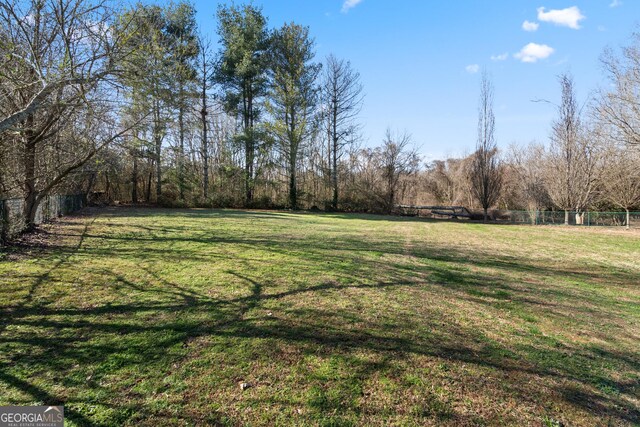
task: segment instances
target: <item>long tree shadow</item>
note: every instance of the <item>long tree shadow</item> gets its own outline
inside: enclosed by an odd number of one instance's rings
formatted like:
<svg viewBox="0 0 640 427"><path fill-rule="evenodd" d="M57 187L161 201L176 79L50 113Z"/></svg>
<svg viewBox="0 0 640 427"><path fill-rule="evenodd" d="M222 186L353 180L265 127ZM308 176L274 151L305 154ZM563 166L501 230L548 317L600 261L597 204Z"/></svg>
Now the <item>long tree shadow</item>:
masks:
<svg viewBox="0 0 640 427"><path fill-rule="evenodd" d="M15 306L10 308L12 310L19 310L29 305L33 302L34 296L44 284L48 282L55 271L61 268L64 264L69 262L70 258L79 251L86 237L89 226L95 221L95 217L89 222L85 223L84 227L79 236L77 243L71 247L71 249L63 252L58 260L54 262L52 266L42 273L34 277L31 285L28 290L26 297ZM8 324L7 322L0 321L0 334Z"/></svg>
<svg viewBox="0 0 640 427"><path fill-rule="evenodd" d="M192 341L218 339L229 343L241 340L278 359L278 348L283 342L310 354L325 356L342 355L353 368L352 377L358 383L401 362L410 365L414 357L426 357L479 366L502 372L513 372L553 381L564 401L595 416L630 423L640 420L640 412L627 397L639 393L638 375L624 378L611 376L611 369L592 369L593 360L600 360L622 372L640 373L639 355L623 348L616 352L599 347L585 348L560 342L528 341L513 347L487 338L479 329L454 323L444 324L435 312L413 310L419 321L399 316L391 322L345 308L308 305L293 307L293 302L315 298L336 299L348 292L372 292L378 297L411 291L436 292L439 287L473 306L506 312L514 307L536 307L548 314L591 312L589 307L570 306L574 294L564 289L531 290L506 281L504 277L469 268L478 266L503 272L534 273L551 278L562 278L570 274L583 281L594 273L575 271L569 267L543 267L493 254L475 254L473 259L459 249L425 245L409 250L396 240L384 241L384 253L393 259L369 257L368 253L379 250L377 244L349 237L334 241L217 236L203 237L134 237L147 259L208 261L234 258L229 253L198 255L198 248L191 251L144 247L153 241L207 245L246 245L284 257L293 253L304 253L299 262L311 272L323 270L328 262L336 266L335 280L278 287L272 280L252 274L242 263L257 263L257 259L243 258L224 272L248 287L242 295L215 298L167 279L148 266L139 266L148 278L135 280L104 267L95 267L105 285L118 286L139 298L127 303L109 302L75 307L40 304L34 299L56 270L65 266L73 255L86 258L130 257L136 261L136 249L124 253L118 245L108 249L82 244L89 235L93 244L102 239L121 239L89 232L87 223L77 245L70 247L50 270L32 279L26 299L0 309L2 324L0 331L0 381L36 401L95 404L92 398L83 397L87 388L97 395L110 396L122 390L110 388L108 379L134 371L139 378L151 378L190 357ZM131 394L130 408L142 418L157 416L157 410L146 406L142 397ZM325 397L314 401L322 411L345 413L354 409ZM68 416L79 425L102 425L99 421L72 409ZM349 360L364 351L380 355L376 360L356 363ZM56 394L56 379L65 382L65 398ZM409 255L419 264L399 262L397 257ZM442 411L454 420L465 416L450 410ZM602 274L602 279L628 280L632 278ZM44 380L29 376L33 373L45 373ZM520 390L521 395L536 394L537 390ZM370 278L371 271L379 271L382 277ZM613 309L604 305L603 318ZM5 403L25 403L18 401L1 399ZM352 263L343 268L339 267L346 260Z"/></svg>
<svg viewBox="0 0 640 427"><path fill-rule="evenodd" d="M148 370L158 369L184 356L177 354L167 359L165 349L203 337L239 338L249 340L258 339L294 343L304 348L313 348L313 352L354 354L363 349L376 352L396 361L411 355L429 356L507 371L513 371L555 379L561 377L582 385L607 384L619 393L635 392L638 388L638 381L617 381L593 373L574 371L563 364L568 356L563 348L553 350L530 347L524 354L540 354L545 361L556 360L548 367L494 344L487 345L479 335L470 330L458 330L447 327L430 339L417 340L403 336L411 327L399 324L391 328L384 325L371 325L364 331L343 329L341 325L352 322L353 313L331 312L307 309L307 313L298 313L294 322L287 318L258 318L245 316L248 312L257 308L264 302L319 291L343 291L347 289L377 289L411 287L419 284L395 282L372 285L341 285L326 283L308 288L267 295L262 293L262 284L248 278L252 286L250 295L226 301L212 301L195 297L181 304L105 306L89 310L19 309L10 313L10 325L30 329L64 331L62 339L19 335L0 338L0 344L40 349L27 356L15 356L11 363L57 372L65 372L71 366L99 366L117 354L135 354L139 356L121 358L118 370L123 370L132 364L145 364ZM589 411L631 422L638 419L640 412L624 400L611 396L588 394L574 387L561 390L568 401ZM52 397L26 381L15 377L6 371L0 378L5 382L38 400L46 400ZM608 361L637 372L640 368L637 355L621 352L605 354ZM170 320L148 324L145 318L131 322L133 312L154 314L159 312L173 312ZM102 336L112 336L119 344L99 344L92 341ZM570 356L588 360L594 357L592 352L574 353ZM368 373L382 369L387 362L378 362ZM329 324L300 319L335 319ZM88 421L77 414L77 419L87 426ZM622 408L616 412L612 407Z"/></svg>
<svg viewBox="0 0 640 427"><path fill-rule="evenodd" d="M26 381L8 373L7 373L9 366L3 366L0 363L0 381L1 381L31 396L37 401L44 402L48 405L64 405L64 400L35 385L33 381ZM92 421L81 413L67 407L65 410L65 416L79 425L84 426L89 426L94 425Z"/></svg>

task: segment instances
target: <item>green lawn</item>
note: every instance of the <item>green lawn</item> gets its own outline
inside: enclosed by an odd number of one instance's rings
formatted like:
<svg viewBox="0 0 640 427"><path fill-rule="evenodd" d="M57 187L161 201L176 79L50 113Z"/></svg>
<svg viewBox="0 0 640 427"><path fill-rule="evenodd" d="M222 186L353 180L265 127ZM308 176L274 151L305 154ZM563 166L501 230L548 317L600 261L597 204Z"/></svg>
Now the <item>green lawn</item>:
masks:
<svg viewBox="0 0 640 427"><path fill-rule="evenodd" d="M572 425L640 425L640 232L624 230L490 225L356 215L271 212L109 208L63 219L45 228L50 247L35 250L13 249L0 258L0 405L64 404L68 425L158 426L169 425ZM240 382L253 385L243 392Z"/></svg>

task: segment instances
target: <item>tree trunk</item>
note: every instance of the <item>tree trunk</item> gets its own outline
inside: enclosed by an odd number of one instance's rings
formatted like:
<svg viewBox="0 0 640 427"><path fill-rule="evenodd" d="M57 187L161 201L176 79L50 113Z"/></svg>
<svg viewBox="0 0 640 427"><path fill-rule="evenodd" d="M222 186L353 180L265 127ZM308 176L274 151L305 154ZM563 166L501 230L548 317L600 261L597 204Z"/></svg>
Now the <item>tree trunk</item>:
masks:
<svg viewBox="0 0 640 427"><path fill-rule="evenodd" d="M145 198L147 203L149 203L151 199L151 187L153 175L153 167L154 163L151 159L148 177L146 185L146 196Z"/></svg>
<svg viewBox="0 0 640 427"><path fill-rule="evenodd" d="M138 176L138 159L136 154L134 152L133 158L132 181L132 191L131 195L133 204L137 204L138 200L137 190Z"/></svg>
<svg viewBox="0 0 640 427"><path fill-rule="evenodd" d="M245 127L244 131L245 135L245 205L249 207L253 199L253 180L254 152L255 146L253 130L253 100L250 93L251 91L250 82L248 82L249 87L246 91L247 96L245 101L246 105L244 113L245 115Z"/></svg>
<svg viewBox="0 0 640 427"><path fill-rule="evenodd" d="M206 80L204 80L202 90L202 108L201 112L202 132L202 139L203 161L203 195L205 202L208 197L209 175L209 162L207 126L207 118L208 110L207 112L206 91ZM206 76L206 70L205 73Z"/></svg>
<svg viewBox="0 0 640 427"><path fill-rule="evenodd" d="M334 101L333 115L332 122L333 126L332 131L333 135L332 136L333 140L332 173L333 195L332 206L333 210L337 210L338 206L338 182L337 159L338 149L337 120L337 102Z"/></svg>
<svg viewBox="0 0 640 427"><path fill-rule="evenodd" d="M333 163L332 158L333 146L332 148L333 140L332 133L331 120L327 119L328 123L327 128L327 153L328 157L327 162L327 166L329 173L329 178L327 182L325 179L325 185L330 189L334 186L332 185L333 175ZM331 207L334 205L332 203Z"/></svg>
<svg viewBox="0 0 640 427"><path fill-rule="evenodd" d="M95 172L91 173L91 174L87 184L86 191L84 192L83 199L83 203L84 207L88 206L89 202L89 196L93 189L95 182L97 178L97 174L98 173Z"/></svg>
<svg viewBox="0 0 640 427"><path fill-rule="evenodd" d="M290 205L292 210L296 210L298 209L297 202L297 195L296 182L295 171L294 173L290 173L289 186L289 193Z"/></svg>
<svg viewBox="0 0 640 427"><path fill-rule="evenodd" d="M161 186L162 188L161 169L161 164L160 160L161 156L161 141L158 137L156 140L156 148L155 146L156 156L156 192L157 202L160 198L162 193Z"/></svg>
<svg viewBox="0 0 640 427"><path fill-rule="evenodd" d="M162 193L161 186L162 188L161 165L162 135L160 133L160 115L159 106L156 102L154 114L154 138L155 148L156 176L156 194L157 200L158 202Z"/></svg>
<svg viewBox="0 0 640 427"><path fill-rule="evenodd" d="M9 205L6 200L4 201L0 201L0 245L5 243L8 241L9 235L10 222L9 221L10 217L9 210Z"/></svg>
<svg viewBox="0 0 640 427"><path fill-rule="evenodd" d="M292 156L289 167L289 199L290 205L292 210L298 210L297 199L297 192L296 173L295 166L296 162L294 156Z"/></svg>
<svg viewBox="0 0 640 427"><path fill-rule="evenodd" d="M564 225L569 225L569 210L565 209L564 211L565 215L564 221Z"/></svg>
<svg viewBox="0 0 640 427"><path fill-rule="evenodd" d="M209 197L208 193L209 187L209 158L207 153L203 157L203 197L205 200ZM204 150L208 150L207 142L204 140Z"/></svg>
<svg viewBox="0 0 640 427"><path fill-rule="evenodd" d="M28 129L24 138L24 152L23 156L24 176L23 187L24 195L23 218L26 231L35 228L35 216L37 208L36 171L36 144L33 140L32 131ZM34 119L32 115L27 118L27 125L29 129L33 127Z"/></svg>
<svg viewBox="0 0 640 427"><path fill-rule="evenodd" d="M253 167L253 147L251 142L247 141L246 146L246 154L245 159L246 163L245 168L245 202L246 206L250 206L253 199L252 183ZM252 139L252 137L248 137L248 139Z"/></svg>
<svg viewBox="0 0 640 427"><path fill-rule="evenodd" d="M334 211L338 209L338 200L339 196L338 191L338 182L337 159L337 139L334 139L333 153L332 160L333 163L332 168L332 178L333 194L332 207Z"/></svg>
<svg viewBox="0 0 640 427"><path fill-rule="evenodd" d="M181 200L185 200L185 188L184 165L185 159L184 152L185 154L184 143L184 109L182 104L179 109L178 115L179 133L179 142L178 165L178 182L180 198ZM181 87L180 102L182 102L183 92Z"/></svg>
<svg viewBox="0 0 640 427"><path fill-rule="evenodd" d="M23 135L24 151L23 156L24 178L24 188L23 186L24 198L23 214L26 230L32 230L35 226L35 216L37 208L36 175L36 156L37 142L34 135L35 117L34 113L29 113L25 119L25 131ZM34 52L39 52L40 45L41 4L35 11L35 16L32 17L34 21L33 29L34 29L33 41L35 46L33 46ZM31 69L29 73L31 78L35 78L35 70Z"/></svg>
<svg viewBox="0 0 640 427"><path fill-rule="evenodd" d="M628 208L625 208L626 214L626 229L630 229L630 212Z"/></svg>
<svg viewBox="0 0 640 427"><path fill-rule="evenodd" d="M484 207L483 208L483 222L485 222L486 223L488 219L488 208Z"/></svg>
<svg viewBox="0 0 640 427"><path fill-rule="evenodd" d="M35 192L34 192L27 195L24 200L23 215L25 223L25 230L28 231L35 229L35 219L38 207L40 200Z"/></svg>
<svg viewBox="0 0 640 427"><path fill-rule="evenodd" d="M106 173L105 176L105 193L107 197L108 200L112 200L111 193L111 187L108 173Z"/></svg>

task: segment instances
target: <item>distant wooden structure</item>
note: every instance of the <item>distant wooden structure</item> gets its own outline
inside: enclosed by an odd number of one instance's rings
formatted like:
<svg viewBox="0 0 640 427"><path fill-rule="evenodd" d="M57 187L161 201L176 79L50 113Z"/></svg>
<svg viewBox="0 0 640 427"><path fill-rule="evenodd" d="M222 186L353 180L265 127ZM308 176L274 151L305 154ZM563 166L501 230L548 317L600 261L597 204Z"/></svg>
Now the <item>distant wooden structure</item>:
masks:
<svg viewBox="0 0 640 427"><path fill-rule="evenodd" d="M436 218L440 218L457 219L462 218L471 219L473 216L471 212L464 206L441 206L419 205L415 206L411 205L396 205L396 207L402 214L409 215L413 214L417 216L430 216ZM424 214L425 211L429 211L427 215Z"/></svg>

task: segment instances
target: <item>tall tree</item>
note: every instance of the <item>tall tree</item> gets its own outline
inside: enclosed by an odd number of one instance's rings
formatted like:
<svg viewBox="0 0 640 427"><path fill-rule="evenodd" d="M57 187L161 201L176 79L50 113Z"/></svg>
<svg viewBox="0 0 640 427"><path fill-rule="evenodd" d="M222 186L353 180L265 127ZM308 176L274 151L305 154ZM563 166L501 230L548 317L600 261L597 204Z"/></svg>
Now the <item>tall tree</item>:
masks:
<svg viewBox="0 0 640 427"><path fill-rule="evenodd" d="M212 88L213 70L211 54L211 45L210 40L200 35L198 42L199 46L198 71L200 103L201 144L201 148L203 165L202 188L202 193L205 200L209 197L209 169L210 165L209 152L208 126L209 104L209 92Z"/></svg>
<svg viewBox="0 0 640 427"><path fill-rule="evenodd" d="M132 165L131 174L131 199L132 203L138 203L139 198L138 191L138 187L140 180L140 161L145 158L150 158L149 153L154 150L150 143L144 136L149 128L148 113L146 109L148 105L140 100L141 93L136 91L135 88L131 88L128 94L130 102L123 110L122 115L122 119L124 123L130 126L130 131L123 140L122 145L126 154L131 158Z"/></svg>
<svg viewBox="0 0 640 427"><path fill-rule="evenodd" d="M243 143L245 159L244 171L245 203L250 204L253 199L256 165L256 154L259 136L256 127L260 118L261 102L268 90L267 77L268 62L265 54L269 51L270 37L267 28L267 20L260 9L252 5L238 6L227 6L221 5L218 9L217 15L219 23L218 32L222 45L215 71L214 80L221 86L223 93L223 100L226 112L240 118L242 130L239 140Z"/></svg>
<svg viewBox="0 0 640 427"><path fill-rule="evenodd" d="M475 152L473 158L471 177L473 191L483 210L483 217L486 223L488 216L488 208L494 205L500 196L502 185L502 174L495 137L495 117L493 111L493 97L494 91L493 86L487 74L483 73L481 81L481 87L479 107L478 132Z"/></svg>
<svg viewBox="0 0 640 427"><path fill-rule="evenodd" d="M192 4L182 3L172 4L166 9L166 30L170 72L173 87L171 99L174 107L177 111L178 133L177 167L178 183L180 199L185 200L185 135L186 131L185 116L197 95L196 87L197 81L196 60L199 54L199 46L197 34L197 28L195 16L196 12Z"/></svg>
<svg viewBox="0 0 640 427"><path fill-rule="evenodd" d="M155 168L156 188L156 199L161 198L163 181L162 166L163 147L170 118L173 95L172 90L174 78L172 71L173 64L171 55L172 39L166 34L169 23L166 9L155 5L146 5L139 3L123 14L120 19L122 23L117 26L115 31L125 40L131 52L124 63L124 70L121 79L128 96L138 111L146 112L146 127L138 129L137 138L142 138L141 131L148 131L153 150L150 159Z"/></svg>
<svg viewBox="0 0 640 427"><path fill-rule="evenodd" d="M552 126L552 131L545 175L545 183L550 197L554 204L565 211L565 225L569 225L569 212L574 211L576 215L576 222L580 223L581 213L590 204L595 193L595 187L598 162L597 155L597 147L586 136L576 98L573 80L571 76L564 74L559 77L562 95L558 108L558 116Z"/></svg>
<svg viewBox="0 0 640 427"><path fill-rule="evenodd" d="M293 209L298 209L297 184L297 170L301 146L311 135L314 130L315 109L319 90L316 81L321 69L321 64L312 62L315 55L314 48L314 42L309 35L309 29L291 22L285 25L274 34L271 55L272 74L271 108L275 121L272 128L283 159L286 165L289 187L289 206Z"/></svg>
<svg viewBox="0 0 640 427"><path fill-rule="evenodd" d="M324 112L324 123L326 128L329 145L329 160L332 188L332 207L335 211L338 207L339 197L338 174L338 163L344 152L344 148L348 143L352 143L358 136L359 126L356 119L361 110L364 98L363 89L359 73L353 69L349 61L337 58L333 55L329 55L326 60L326 64L322 84L322 101Z"/></svg>

